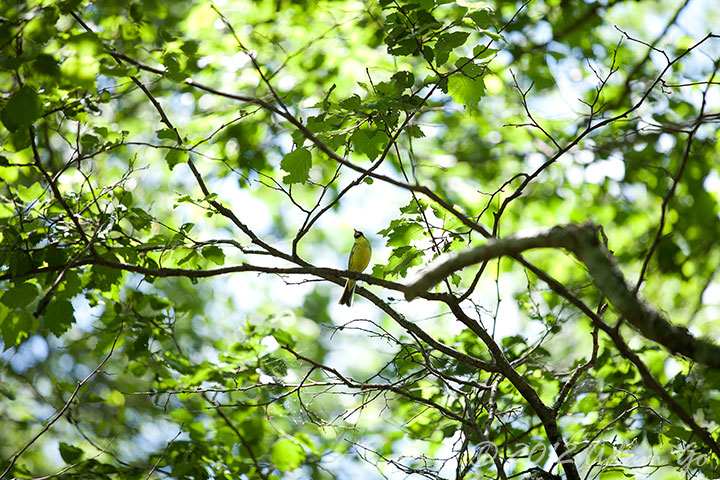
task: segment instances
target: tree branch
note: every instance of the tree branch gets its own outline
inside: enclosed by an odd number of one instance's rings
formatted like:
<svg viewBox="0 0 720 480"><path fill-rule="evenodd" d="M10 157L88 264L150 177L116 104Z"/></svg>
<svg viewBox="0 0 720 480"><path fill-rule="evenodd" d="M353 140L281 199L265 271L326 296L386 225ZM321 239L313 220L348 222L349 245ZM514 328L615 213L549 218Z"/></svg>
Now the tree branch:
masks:
<svg viewBox="0 0 720 480"><path fill-rule="evenodd" d="M567 300L585 314L597 326L611 338L622 355L634 364L646 385L658 394L661 399L698 437L702 439L720 460L720 447L709 432L703 427L697 424L692 415L685 410L680 403L671 396L654 377L649 369L635 352L630 349L616 328L607 324L583 302L572 294L565 286L543 271L519 257L519 260L542 280L549 285L552 290Z"/></svg>
<svg viewBox="0 0 720 480"><path fill-rule="evenodd" d="M664 346L674 353L679 353L711 367L720 368L720 346L706 340L694 338L685 327L671 324L659 311L642 299L624 277L612 255L598 239L598 227L590 223L574 224L559 226L528 236L514 236L490 240L485 244L442 259L406 287L406 299L411 300L432 287L451 274L468 266L483 262L488 259L509 256L513 257L524 251L537 248L563 248L573 253L587 268L593 282L620 314L630 322L643 336Z"/></svg>

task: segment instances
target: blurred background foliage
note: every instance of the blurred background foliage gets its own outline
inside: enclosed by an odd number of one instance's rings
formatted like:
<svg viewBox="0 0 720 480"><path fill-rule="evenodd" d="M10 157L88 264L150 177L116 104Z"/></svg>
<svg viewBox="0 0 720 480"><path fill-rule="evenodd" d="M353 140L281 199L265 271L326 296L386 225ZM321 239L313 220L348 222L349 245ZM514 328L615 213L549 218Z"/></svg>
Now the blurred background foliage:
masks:
<svg viewBox="0 0 720 480"><path fill-rule="evenodd" d="M393 311L459 352L490 362L488 347L438 300L402 301L402 293L371 284L376 302L357 297L353 310L335 305L342 281L312 267L345 268L354 228L364 231L375 249L370 269L375 277L403 283L439 255L486 242L459 217L470 219L499 237L565 223L591 221L601 225L623 273L634 285L643 271L641 294L667 317L699 337L717 338L720 314L720 251L718 133L719 108L720 8L714 1L547 0L478 2L436 0L312 1L4 1L0 7L0 331L3 350L0 366L0 470L8 478L473 478L525 478L544 469L560 475L552 443L525 397L501 374L474 369L432 348L398 323ZM592 361L557 414L564 441L575 446L577 468L588 478L717 478L719 459L695 436L601 332L593 360L593 327L586 317L516 261L490 261L477 282L478 266L460 271L437 289L464 297L460 307L484 326L520 375L551 406L575 368ZM718 439L720 374L644 339L626 324L619 329L665 390ZM539 250L526 256L594 309L603 301L581 264L563 251ZM277 269L295 266L305 274L281 275ZM611 306L603 317L614 323L619 316ZM491 443L501 453L494 458L484 452Z"/></svg>

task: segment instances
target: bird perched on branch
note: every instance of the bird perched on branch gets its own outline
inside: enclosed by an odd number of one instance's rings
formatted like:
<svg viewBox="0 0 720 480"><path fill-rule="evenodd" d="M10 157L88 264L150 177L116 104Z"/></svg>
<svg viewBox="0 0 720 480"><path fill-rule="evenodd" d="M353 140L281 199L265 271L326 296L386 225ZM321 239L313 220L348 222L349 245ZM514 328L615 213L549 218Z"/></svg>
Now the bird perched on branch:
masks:
<svg viewBox="0 0 720 480"><path fill-rule="evenodd" d="M369 242L360 231L354 230L354 235L355 241L351 250L348 263L348 270L362 272L368 266L371 256L372 250ZM352 306L356 281L352 279L347 279L339 304L348 306Z"/></svg>

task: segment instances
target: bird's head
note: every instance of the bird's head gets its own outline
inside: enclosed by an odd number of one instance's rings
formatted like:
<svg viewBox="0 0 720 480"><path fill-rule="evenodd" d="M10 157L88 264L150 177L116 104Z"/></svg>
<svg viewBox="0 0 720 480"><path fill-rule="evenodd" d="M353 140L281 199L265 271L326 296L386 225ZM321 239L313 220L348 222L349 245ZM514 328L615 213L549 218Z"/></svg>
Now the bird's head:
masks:
<svg viewBox="0 0 720 480"><path fill-rule="evenodd" d="M357 239L364 236L363 233L357 230L354 230L354 238Z"/></svg>

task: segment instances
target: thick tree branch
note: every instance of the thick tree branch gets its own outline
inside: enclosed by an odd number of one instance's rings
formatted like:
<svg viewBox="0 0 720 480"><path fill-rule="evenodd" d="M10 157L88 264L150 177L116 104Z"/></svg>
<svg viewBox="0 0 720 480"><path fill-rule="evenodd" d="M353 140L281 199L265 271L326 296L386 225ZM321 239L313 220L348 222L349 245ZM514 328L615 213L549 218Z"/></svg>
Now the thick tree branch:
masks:
<svg viewBox="0 0 720 480"><path fill-rule="evenodd" d="M557 232L553 229L531 235L506 237L501 239L489 239L485 244L448 256L439 257L419 278L413 280L407 287L406 300L412 300L421 293L430 289L455 272L459 271L468 266L478 264L490 259L516 255L524 251L537 248L560 248L564 246L564 240L561 232Z"/></svg>
<svg viewBox="0 0 720 480"><path fill-rule="evenodd" d="M672 324L655 308L642 299L624 277L612 255L598 239L598 227L589 223L579 225L573 224L555 227L532 235L508 237L489 241L485 244L442 259L420 277L406 287L406 299L411 300L432 287L448 276L468 266L480 263L488 259L506 256L514 257L524 251L539 248L563 248L573 253L586 267L595 284L613 306L645 337L663 345L674 353L679 353L711 367L720 368L720 346L706 340L694 338L685 327Z"/></svg>
<svg viewBox="0 0 720 480"><path fill-rule="evenodd" d="M707 430L695 422L693 417L655 378L639 356L629 347L620 334L617 328L606 323L584 303L572 294L568 288L543 271L519 257L520 262L533 272L555 292L570 302L592 320L594 325L598 327L611 338L622 355L634 364L646 385L658 395L671 411L675 413L713 452L720 460L720 447Z"/></svg>

